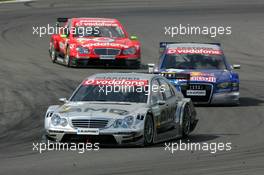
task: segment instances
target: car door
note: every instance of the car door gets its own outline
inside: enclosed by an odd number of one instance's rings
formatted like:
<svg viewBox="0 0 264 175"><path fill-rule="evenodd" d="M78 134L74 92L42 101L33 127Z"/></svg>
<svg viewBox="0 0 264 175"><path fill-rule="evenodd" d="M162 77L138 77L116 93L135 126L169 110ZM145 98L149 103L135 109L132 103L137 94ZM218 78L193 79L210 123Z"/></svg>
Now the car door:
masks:
<svg viewBox="0 0 264 175"><path fill-rule="evenodd" d="M159 82L157 78L156 78L152 80L151 85L149 89L150 93L150 104L153 115L155 122L157 130L159 130L161 128L161 124L166 116L167 111L166 106L165 104L158 104L163 101L164 101L164 98L161 92L160 91L160 86Z"/></svg>
<svg viewBox="0 0 264 175"><path fill-rule="evenodd" d="M171 129L169 128L174 127L175 123L175 118L177 106L176 97L175 93L171 87L170 83L166 80L164 78L160 78L159 80L162 93L163 97L165 101L166 114L164 118L163 117L162 126L160 127Z"/></svg>

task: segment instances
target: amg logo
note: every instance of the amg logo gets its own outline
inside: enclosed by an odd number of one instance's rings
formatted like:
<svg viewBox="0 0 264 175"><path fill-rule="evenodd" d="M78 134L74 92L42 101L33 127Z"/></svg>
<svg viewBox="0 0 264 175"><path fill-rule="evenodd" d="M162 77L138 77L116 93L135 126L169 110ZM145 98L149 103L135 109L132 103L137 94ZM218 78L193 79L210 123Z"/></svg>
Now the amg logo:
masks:
<svg viewBox="0 0 264 175"><path fill-rule="evenodd" d="M94 111L95 112L99 112L99 111L103 112L107 112L108 109L106 108L100 108L96 109L92 108L87 108L83 111L85 112Z"/></svg>
<svg viewBox="0 0 264 175"><path fill-rule="evenodd" d="M117 109L109 109L109 111L108 110L108 108L100 108L96 109L92 108L87 108L83 111L86 112L90 112L88 111L93 112L107 112L107 111L110 113L112 113L120 115L127 115L129 112L125 110Z"/></svg>

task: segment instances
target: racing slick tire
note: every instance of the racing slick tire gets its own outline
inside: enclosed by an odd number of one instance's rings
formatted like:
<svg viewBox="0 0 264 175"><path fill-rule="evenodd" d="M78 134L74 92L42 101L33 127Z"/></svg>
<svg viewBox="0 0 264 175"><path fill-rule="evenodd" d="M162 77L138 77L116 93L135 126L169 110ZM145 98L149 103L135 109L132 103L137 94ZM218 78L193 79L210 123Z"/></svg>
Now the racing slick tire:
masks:
<svg viewBox="0 0 264 175"><path fill-rule="evenodd" d="M42 133L41 142L42 144L46 144L46 146L50 143L54 144L59 143L48 138L48 136L44 133L43 135Z"/></svg>
<svg viewBox="0 0 264 175"><path fill-rule="evenodd" d="M191 112L190 108L188 104L186 104L184 108L184 111L182 121L182 125L181 130L182 134L182 138L187 138L189 135L191 131Z"/></svg>
<svg viewBox="0 0 264 175"><path fill-rule="evenodd" d="M45 144L49 143L47 142L50 141L47 136L46 134L42 134L41 139L41 143Z"/></svg>
<svg viewBox="0 0 264 175"><path fill-rule="evenodd" d="M53 43L50 49L50 56L53 63L55 63L57 59L57 54Z"/></svg>
<svg viewBox="0 0 264 175"><path fill-rule="evenodd" d="M143 135L144 141L144 146L147 146L152 144L153 143L154 135L154 123L153 119L151 115L147 115L145 120L144 131L144 137Z"/></svg>
<svg viewBox="0 0 264 175"><path fill-rule="evenodd" d="M132 60L134 61L130 60L126 60L126 64L125 62L126 67L130 68L131 69L139 69L141 65L141 61L139 60Z"/></svg>
<svg viewBox="0 0 264 175"><path fill-rule="evenodd" d="M67 47L64 61L66 66L68 67L72 67L72 60L70 56L70 49L71 48Z"/></svg>

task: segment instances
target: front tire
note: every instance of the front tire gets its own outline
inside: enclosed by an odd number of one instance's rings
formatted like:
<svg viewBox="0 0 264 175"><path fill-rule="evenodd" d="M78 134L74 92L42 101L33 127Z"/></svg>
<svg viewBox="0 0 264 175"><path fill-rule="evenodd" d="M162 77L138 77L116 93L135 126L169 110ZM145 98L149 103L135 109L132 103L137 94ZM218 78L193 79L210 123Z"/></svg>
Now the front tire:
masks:
<svg viewBox="0 0 264 175"><path fill-rule="evenodd" d="M130 69L140 69L141 63L141 61L140 60L136 60L130 61L132 60L127 60L126 63L126 67L128 67Z"/></svg>
<svg viewBox="0 0 264 175"><path fill-rule="evenodd" d="M147 146L152 144L153 143L154 135L154 124L153 119L151 115L147 115L145 120L144 131L144 146Z"/></svg>
<svg viewBox="0 0 264 175"><path fill-rule="evenodd" d="M184 110L182 122L182 136L183 138L187 138L189 135L191 131L191 111L189 105L186 105L184 108Z"/></svg>
<svg viewBox="0 0 264 175"><path fill-rule="evenodd" d="M71 67L72 65L72 59L70 57L70 51L69 46L66 50L65 60L65 64L67 67Z"/></svg>
<svg viewBox="0 0 264 175"><path fill-rule="evenodd" d="M50 56L53 63L55 63L57 59L57 56L56 51L53 43L50 50Z"/></svg>

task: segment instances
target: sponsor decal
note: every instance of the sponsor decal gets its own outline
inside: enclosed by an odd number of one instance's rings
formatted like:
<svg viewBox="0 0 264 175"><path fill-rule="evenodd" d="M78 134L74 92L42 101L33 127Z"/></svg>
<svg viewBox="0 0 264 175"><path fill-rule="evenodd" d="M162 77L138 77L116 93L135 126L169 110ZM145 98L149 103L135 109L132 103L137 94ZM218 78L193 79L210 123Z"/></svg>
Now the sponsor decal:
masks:
<svg viewBox="0 0 264 175"><path fill-rule="evenodd" d="M70 49L71 49L75 48L75 44L70 44Z"/></svg>
<svg viewBox="0 0 264 175"><path fill-rule="evenodd" d="M222 55L222 51L221 50L217 50L208 48L170 48L167 50L167 54L198 54L213 55Z"/></svg>
<svg viewBox="0 0 264 175"><path fill-rule="evenodd" d="M83 85L87 86L88 85L94 85L111 86L147 86L148 84L148 80L129 80L123 79L119 80L113 79L88 79L83 82Z"/></svg>
<svg viewBox="0 0 264 175"><path fill-rule="evenodd" d="M190 78L191 81L203 81L212 82L216 82L216 77L215 79L214 73L210 73L198 72L190 72L191 77Z"/></svg>
<svg viewBox="0 0 264 175"><path fill-rule="evenodd" d="M206 96L206 90L187 90L186 93L187 96Z"/></svg>
<svg viewBox="0 0 264 175"><path fill-rule="evenodd" d="M193 81L201 81L212 82L216 82L216 78L211 76L209 77L195 76L196 77L191 77L190 80Z"/></svg>
<svg viewBox="0 0 264 175"><path fill-rule="evenodd" d="M77 135L99 135L99 131L100 132L98 128L77 128Z"/></svg>
<svg viewBox="0 0 264 175"><path fill-rule="evenodd" d="M99 41L98 43L94 43L84 44L83 47L90 47L97 46L101 47L99 46L108 47L121 47L128 48L128 46L121 44L116 43L102 42L100 43Z"/></svg>
<svg viewBox="0 0 264 175"><path fill-rule="evenodd" d="M210 73L198 72L190 72L190 75L193 76L214 76L214 73Z"/></svg>
<svg viewBox="0 0 264 175"><path fill-rule="evenodd" d="M118 26L117 22L116 24L115 21L111 20L81 20L75 23L76 26Z"/></svg>
<svg viewBox="0 0 264 175"><path fill-rule="evenodd" d="M112 76L98 76L94 78L97 79L105 79L112 80L110 79L115 80L113 79L118 80L124 80L122 79L127 80L140 80L140 78L138 77L133 77L119 76L121 77L114 76L110 77Z"/></svg>
<svg viewBox="0 0 264 175"><path fill-rule="evenodd" d="M103 42L110 42L108 43L113 42L115 41L115 40L111 38L105 38L99 37L101 38L78 38L77 41L80 42L90 41Z"/></svg>

